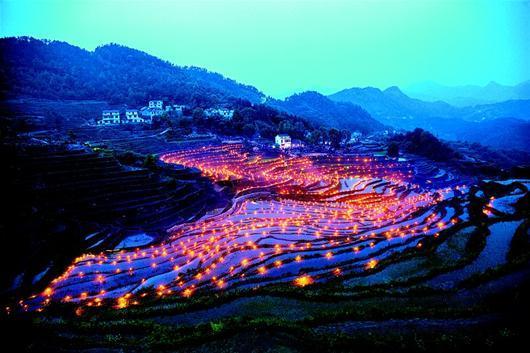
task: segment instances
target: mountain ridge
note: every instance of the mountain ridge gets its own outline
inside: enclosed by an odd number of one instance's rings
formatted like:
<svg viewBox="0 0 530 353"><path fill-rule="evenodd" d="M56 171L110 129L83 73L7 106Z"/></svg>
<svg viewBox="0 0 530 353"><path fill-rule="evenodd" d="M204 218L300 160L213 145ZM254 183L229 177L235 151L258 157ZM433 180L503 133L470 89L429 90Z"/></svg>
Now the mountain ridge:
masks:
<svg viewBox="0 0 530 353"><path fill-rule="evenodd" d="M497 103L504 101L511 100L530 99L530 79L514 85L505 85L492 81L483 86L475 85L448 86L429 81L407 86L403 88L406 94L412 97L428 101L441 100L445 101L457 107L467 107L477 105Z"/></svg>
<svg viewBox="0 0 530 353"><path fill-rule="evenodd" d="M253 86L241 84L220 74L196 67L182 67L160 59L142 51L113 43L102 45L90 51L59 41L41 40L28 37L14 38L0 38L0 60L2 67L0 74L0 92L5 98L10 96L55 99L96 99L137 106L150 99L165 99L201 107L233 103L237 100L246 100L252 103L263 103L266 99L265 95ZM313 103L309 98L304 102L305 108L296 105L301 101L281 101L272 99L267 103L290 114L296 113L301 117L332 127L341 128L347 126L352 129L364 131L371 131L382 128L382 124L373 119L361 108L350 104L336 103L315 92ZM340 117L342 123L334 119L336 115Z"/></svg>
<svg viewBox="0 0 530 353"><path fill-rule="evenodd" d="M419 114L423 117L452 117L458 109L445 102L425 102L418 99L411 98L396 86L392 86L384 90L372 87L359 88L355 87L344 89L328 96L332 100L340 102L348 102L362 106L371 114L376 118L383 119L401 118L414 116Z"/></svg>
<svg viewBox="0 0 530 353"><path fill-rule="evenodd" d="M303 116L315 122L325 125L337 128L344 128L356 130L367 133L383 129L384 125L375 119L364 109L360 106L355 104L344 102L335 102L318 92L314 91L307 91L294 94L282 101L272 99L267 101L268 104L277 109L282 110L295 115Z"/></svg>
<svg viewBox="0 0 530 353"><path fill-rule="evenodd" d="M238 83L220 74L199 68L178 66L139 50L116 44L107 44L90 51L60 41L42 40L26 37L0 38L0 95L5 99L26 97L62 100L68 99L101 100L138 107L150 99L160 99L179 102L195 107L209 107L217 105L237 105L240 100L256 103L263 103L278 110L324 126L370 133L392 127L402 129L424 128L447 138L462 138L477 139L464 130L472 126L487 134L488 128L498 130L502 121L509 125L506 131L512 131L527 126L518 120L530 121L530 100L516 100L470 107L455 107L444 101L428 102L409 96L395 85L382 90L372 87L352 87L327 96L314 91L301 92L281 100L267 97L255 87ZM481 126L463 123L494 120L500 118L507 119ZM496 140L510 143L508 137L499 135L499 131L491 131L491 136L499 136ZM515 143L521 146L529 145L524 139ZM492 83L490 87L498 87Z"/></svg>
<svg viewBox="0 0 530 353"><path fill-rule="evenodd" d="M241 98L254 102L260 102L265 96L254 87L242 84L218 74L201 68L177 66L141 51L112 43L100 46L91 51L77 47L66 42L35 39L28 37L10 37L0 39L0 61L1 65L0 78L0 94L5 97L14 96L30 96L35 98L92 99L110 100L119 103L139 103L150 98L167 96L169 91L174 96L191 101L200 94L210 97L214 101L222 101L228 98Z"/></svg>

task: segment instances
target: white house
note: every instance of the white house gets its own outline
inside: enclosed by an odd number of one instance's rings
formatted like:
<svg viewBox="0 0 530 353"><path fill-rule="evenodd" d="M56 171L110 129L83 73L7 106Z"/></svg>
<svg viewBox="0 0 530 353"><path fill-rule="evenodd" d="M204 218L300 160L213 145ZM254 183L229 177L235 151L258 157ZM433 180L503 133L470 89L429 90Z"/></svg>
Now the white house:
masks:
<svg viewBox="0 0 530 353"><path fill-rule="evenodd" d="M290 136L286 134L279 134L275 136L275 144L279 146L280 149L284 149L291 148L292 146L292 144Z"/></svg>
<svg viewBox="0 0 530 353"><path fill-rule="evenodd" d="M163 101L161 100L150 100L148 104L148 108L153 109L163 109Z"/></svg>
<svg viewBox="0 0 530 353"><path fill-rule="evenodd" d="M363 134L357 131L353 131L355 132L352 132L350 138L349 143L354 143L359 142Z"/></svg>
<svg viewBox="0 0 530 353"><path fill-rule="evenodd" d="M150 120L145 119L139 115L139 114L138 110L134 109L129 109L125 111L125 119L124 123L133 124L151 122Z"/></svg>
<svg viewBox="0 0 530 353"><path fill-rule="evenodd" d="M144 119L148 119L152 120L154 117L161 116L163 115L164 111L163 109L153 108L144 107L140 109L140 114Z"/></svg>
<svg viewBox="0 0 530 353"><path fill-rule="evenodd" d="M120 120L120 114L119 110L103 110L102 114L102 118L96 123L99 125L119 125L121 121Z"/></svg>
<svg viewBox="0 0 530 353"><path fill-rule="evenodd" d="M204 116L208 117L213 116L220 116L225 119L229 119L233 118L234 110L223 108L209 108L204 110Z"/></svg>

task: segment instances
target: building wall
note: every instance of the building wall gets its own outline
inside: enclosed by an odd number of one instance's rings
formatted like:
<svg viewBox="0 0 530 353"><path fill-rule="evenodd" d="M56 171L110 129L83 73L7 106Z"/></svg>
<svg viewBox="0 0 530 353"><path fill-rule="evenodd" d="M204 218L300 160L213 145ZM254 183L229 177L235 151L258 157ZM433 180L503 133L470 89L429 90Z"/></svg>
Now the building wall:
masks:
<svg viewBox="0 0 530 353"><path fill-rule="evenodd" d="M153 108L162 109L163 107L163 102L159 100L151 100L153 101L149 101L149 108Z"/></svg>
<svg viewBox="0 0 530 353"><path fill-rule="evenodd" d="M281 148L291 148L291 138L288 136L281 136L277 135L275 138L275 143Z"/></svg>
<svg viewBox="0 0 530 353"><path fill-rule="evenodd" d="M102 114L102 118L98 124L105 125L112 125L119 124L120 122L120 113L118 112L105 112Z"/></svg>

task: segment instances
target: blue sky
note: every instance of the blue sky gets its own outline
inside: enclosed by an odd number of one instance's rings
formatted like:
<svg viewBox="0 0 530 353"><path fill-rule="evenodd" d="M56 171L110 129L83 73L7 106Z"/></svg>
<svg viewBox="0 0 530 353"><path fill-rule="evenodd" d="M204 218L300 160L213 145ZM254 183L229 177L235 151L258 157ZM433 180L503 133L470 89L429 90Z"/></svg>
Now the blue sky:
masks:
<svg viewBox="0 0 530 353"><path fill-rule="evenodd" d="M404 86L427 80L449 85L484 84L492 80L506 84L513 84L530 78L530 2L510 0L218 0L154 0L150 1L100 0L0 0L0 36L27 36L63 40L90 50L105 43L114 42L139 49L179 65L195 65L219 72L241 82L253 85L271 96L283 97L306 89L329 93L352 86L374 86L383 88L393 85Z"/></svg>

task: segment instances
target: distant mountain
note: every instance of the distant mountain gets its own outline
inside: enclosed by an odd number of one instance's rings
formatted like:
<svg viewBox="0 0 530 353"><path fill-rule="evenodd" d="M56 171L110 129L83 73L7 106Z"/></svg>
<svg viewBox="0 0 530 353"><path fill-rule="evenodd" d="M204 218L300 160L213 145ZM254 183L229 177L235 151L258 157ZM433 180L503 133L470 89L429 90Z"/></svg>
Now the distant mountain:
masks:
<svg viewBox="0 0 530 353"><path fill-rule="evenodd" d="M509 150L513 149L518 150L530 151L530 134L527 133L530 131L530 121L512 118L503 118L487 120L478 122L465 120L457 118L452 118L448 119L418 119L407 127L408 130L412 130L414 126L433 132L437 136L445 140L476 142L488 146L496 148Z"/></svg>
<svg viewBox="0 0 530 353"><path fill-rule="evenodd" d="M260 102L263 98L263 94L253 87L238 83L219 74L195 67L180 67L137 50L114 44L105 45L97 48L93 51L88 51L64 42L22 38L0 38L0 94L4 97L26 97L53 99L105 100L114 103L139 104L153 98L171 98L182 102L211 103L226 101L232 98L239 98L254 102Z"/></svg>
<svg viewBox="0 0 530 353"><path fill-rule="evenodd" d="M502 85L492 81L485 86L468 85L462 86L446 86L431 82L426 82L414 85L404 88L404 91L410 96L427 101L431 101L442 100L456 106L460 107L495 103L510 100L530 99L530 80L513 86Z"/></svg>
<svg viewBox="0 0 530 353"><path fill-rule="evenodd" d="M361 88L349 88L328 96L332 100L339 102L347 102L358 105L364 108L375 118L384 123L397 127L410 129L414 128L417 120L423 121L427 119L447 119L456 118L471 121L478 121L502 118L515 118L525 120L530 120L530 100L512 100L496 103L464 107L455 107L442 101L432 102L427 102L409 97L396 86L383 90L371 87Z"/></svg>
<svg viewBox="0 0 530 353"><path fill-rule="evenodd" d="M268 100L266 104L276 108L298 116L304 117L318 124L325 125L332 127L345 129L356 130L367 133L382 129L384 126L378 121L372 118L370 114L358 105L342 102L336 102L319 93L313 91L310 91L290 96L283 101L279 100Z"/></svg>
<svg viewBox="0 0 530 353"><path fill-rule="evenodd" d="M510 100L503 102L475 106L462 108L461 116L470 121L476 121L489 120L501 118L515 118L530 121L530 99L525 100Z"/></svg>
<svg viewBox="0 0 530 353"><path fill-rule="evenodd" d="M426 102L408 97L396 86L383 90L371 87L361 88L349 88L328 96L331 100L339 102L348 102L354 104L359 105L365 109L375 118L385 122L395 119L404 119L425 118L430 117L437 118L441 117L446 118L453 117L458 113L458 109L444 102Z"/></svg>
<svg viewBox="0 0 530 353"><path fill-rule="evenodd" d="M479 122L465 122L454 129L458 140L470 141L497 148L504 149L510 149L530 151L530 121L524 121L519 119L509 118L500 118Z"/></svg>
<svg viewBox="0 0 530 353"><path fill-rule="evenodd" d="M444 102L427 102L409 97L396 87L391 87L385 90L368 87L366 88L350 88L328 96L332 100L357 104L365 109L376 119L382 123L399 129L412 130L418 127L432 132L443 139L452 140L463 140L473 142L477 142L497 148L506 149L519 149L530 150L529 134L530 128L530 100L513 100L497 103L458 108Z"/></svg>

